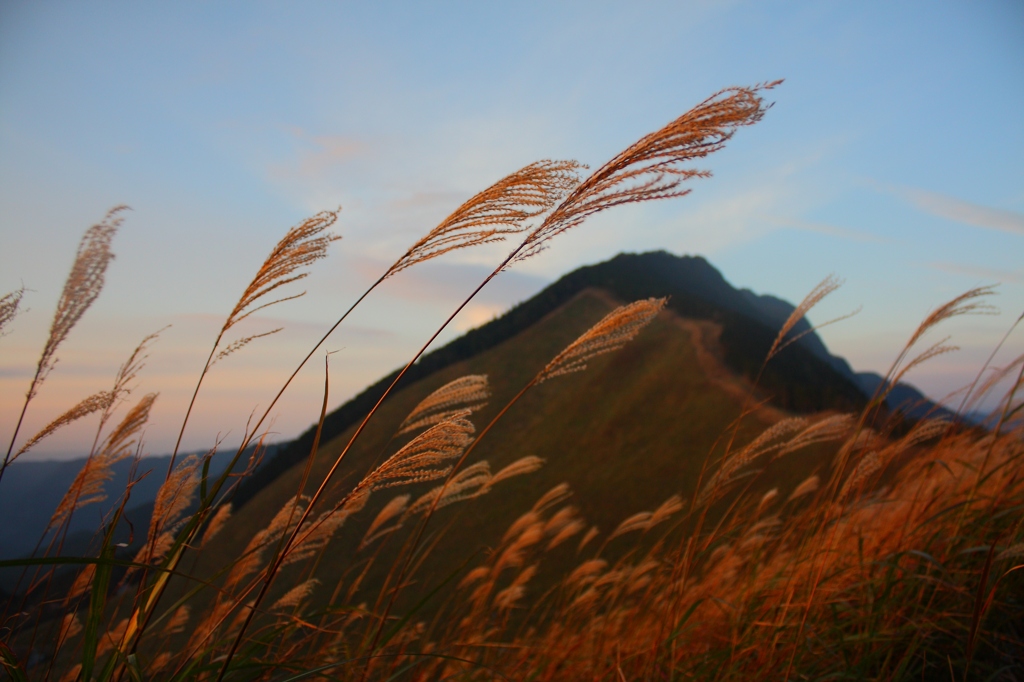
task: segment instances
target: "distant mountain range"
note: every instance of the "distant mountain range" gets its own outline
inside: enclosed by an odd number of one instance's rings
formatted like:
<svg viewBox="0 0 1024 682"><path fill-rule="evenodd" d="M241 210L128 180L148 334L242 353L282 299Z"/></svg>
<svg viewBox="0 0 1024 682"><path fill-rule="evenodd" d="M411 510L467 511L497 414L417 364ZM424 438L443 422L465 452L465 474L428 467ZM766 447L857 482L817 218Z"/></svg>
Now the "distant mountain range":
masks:
<svg viewBox="0 0 1024 682"><path fill-rule="evenodd" d="M732 287L702 256L677 256L660 251L640 254L621 254L606 262L577 269L494 320L425 355L404 377L398 391L426 381L516 338L588 290L602 290L614 299L626 302L649 297L669 296L669 309L680 318L714 323L720 330L717 339L724 364L737 375L750 380L757 374L779 328L795 307L782 299ZM883 380L877 373L854 373L844 359L832 356L818 335L812 331L773 360L763 371L758 385L772 405L791 412L812 412L828 409L855 410L863 406ZM4 477L0 513L10 522L0 525L0 558L23 557L32 551L57 504L85 460L66 461L15 461ZM311 428L292 442L277 445L254 475L243 482L233 497L237 509L309 455L315 431ZM327 416L321 443L329 443L354 425L369 410L397 374L397 370L371 386ZM137 537L146 531L154 497L169 459L164 457L143 459L145 468L153 471L134 487L127 515ZM86 508L75 515L65 553L77 548L84 551L116 499L116 492L107 503ZM892 391L888 405L911 417L950 413L934 405L913 387L901 384ZM123 491L131 464L126 460L115 467L115 478L107 484L108 491ZM792 332L798 334L810 328L803 319ZM221 453L217 464L222 467L227 455Z"/></svg>

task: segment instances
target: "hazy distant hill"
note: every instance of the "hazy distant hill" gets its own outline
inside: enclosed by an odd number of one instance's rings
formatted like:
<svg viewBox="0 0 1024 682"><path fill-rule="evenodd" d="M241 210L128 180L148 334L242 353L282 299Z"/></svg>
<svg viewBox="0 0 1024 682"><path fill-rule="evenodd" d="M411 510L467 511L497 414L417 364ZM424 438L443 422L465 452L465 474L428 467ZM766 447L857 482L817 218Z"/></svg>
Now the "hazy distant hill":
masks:
<svg viewBox="0 0 1024 682"><path fill-rule="evenodd" d="M0 560L27 556L34 549L57 506L86 461L83 457L65 461L20 459L9 465L0 488L0 517L7 521L0 526ZM131 496L126 507L126 517L137 527L145 528L148 524L153 501L166 473L170 455L143 458L136 467L130 458L113 465L113 478L104 486L109 495L107 501L86 506L73 514L65 547L69 550L87 544L112 509L119 505L131 471L135 467L133 478L137 483L132 487ZM222 452L216 455L211 465L211 473L220 473L233 453ZM179 455L179 461L186 455Z"/></svg>

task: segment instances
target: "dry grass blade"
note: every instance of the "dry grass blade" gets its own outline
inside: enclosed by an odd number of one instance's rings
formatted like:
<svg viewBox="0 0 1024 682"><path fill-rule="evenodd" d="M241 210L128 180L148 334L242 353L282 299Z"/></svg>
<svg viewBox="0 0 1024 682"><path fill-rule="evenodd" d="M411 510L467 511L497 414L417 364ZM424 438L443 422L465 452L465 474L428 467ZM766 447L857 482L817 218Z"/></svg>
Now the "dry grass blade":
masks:
<svg viewBox="0 0 1024 682"><path fill-rule="evenodd" d="M644 137L612 159L584 180L528 237L512 262L517 262L539 253L553 237L580 224L589 216L617 205L682 196L691 190L679 188L684 181L694 177L710 177L710 172L684 167L688 163L705 157L722 148L739 127L754 124L762 118L767 108L759 93L777 86L781 80L748 88L740 87L722 90L659 130Z"/></svg>
<svg viewBox="0 0 1024 682"><path fill-rule="evenodd" d="M7 294L0 298L0 338L8 333L5 329L10 322L17 316L20 303L25 291L24 286Z"/></svg>
<svg viewBox="0 0 1024 682"><path fill-rule="evenodd" d="M83 400L50 423L30 439L10 458L9 462L16 460L19 456L62 427L67 425L96 412L108 409L115 402L113 393L101 391Z"/></svg>
<svg viewBox="0 0 1024 682"><path fill-rule="evenodd" d="M326 231L337 221L338 211L322 211L289 230L273 249L225 321L222 331L226 331L239 322L257 311L280 302L297 298L301 294L256 305L262 299L280 287L304 278L309 274L298 270L325 257L329 244L341 238Z"/></svg>
<svg viewBox="0 0 1024 682"><path fill-rule="evenodd" d="M537 376L536 384L551 378L585 369L587 361L599 355L617 350L629 341L642 329L654 319L668 300L664 298L650 298L619 307L596 324L567 347L546 366Z"/></svg>
<svg viewBox="0 0 1024 682"><path fill-rule="evenodd" d="M487 375L466 375L450 382L435 390L418 404L400 425L396 435L400 435L418 429L433 425L452 415L455 411L463 409L475 411L486 405L486 401L490 396Z"/></svg>
<svg viewBox="0 0 1024 682"><path fill-rule="evenodd" d="M801 302L792 312L781 327L767 355L766 361L776 355L785 345L780 345L796 324L800 322L815 305L828 295L836 290L841 286L842 282L833 275L829 275L816 286Z"/></svg>
<svg viewBox="0 0 1024 682"><path fill-rule="evenodd" d="M447 218L411 247L384 275L385 279L409 267L453 250L504 240L505 235L519 233L526 228L525 222L549 210L580 182L576 169L582 167L577 162L544 160L529 165L507 176L468 200Z"/></svg>

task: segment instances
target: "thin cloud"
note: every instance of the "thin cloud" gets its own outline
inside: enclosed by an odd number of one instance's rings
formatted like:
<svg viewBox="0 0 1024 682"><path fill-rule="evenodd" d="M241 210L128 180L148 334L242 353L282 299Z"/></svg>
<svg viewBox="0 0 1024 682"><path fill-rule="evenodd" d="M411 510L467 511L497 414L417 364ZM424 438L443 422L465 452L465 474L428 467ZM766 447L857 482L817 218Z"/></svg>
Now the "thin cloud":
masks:
<svg viewBox="0 0 1024 682"><path fill-rule="evenodd" d="M312 136L299 127L291 127L287 129L291 135L296 148L294 158L288 162L270 165L270 172L272 176L280 179L289 178L309 179L323 177L326 173L343 164L364 154L367 150L366 143L355 138L333 135Z"/></svg>
<svg viewBox="0 0 1024 682"><path fill-rule="evenodd" d="M892 244L893 240L884 238L866 231L840 227L825 223L804 221L777 217L766 217L767 221L782 227L786 227L819 233L842 239L867 243L879 243Z"/></svg>
<svg viewBox="0 0 1024 682"><path fill-rule="evenodd" d="M971 203L946 195L908 187L882 186L885 191L906 201L922 211L951 221L983 228L1019 234L1024 234L1024 214L1012 211L992 208Z"/></svg>
<svg viewBox="0 0 1024 682"><path fill-rule="evenodd" d="M1017 272L945 262L932 262L927 265L934 269L950 274L961 275L990 282L1011 282L1024 285L1024 274Z"/></svg>

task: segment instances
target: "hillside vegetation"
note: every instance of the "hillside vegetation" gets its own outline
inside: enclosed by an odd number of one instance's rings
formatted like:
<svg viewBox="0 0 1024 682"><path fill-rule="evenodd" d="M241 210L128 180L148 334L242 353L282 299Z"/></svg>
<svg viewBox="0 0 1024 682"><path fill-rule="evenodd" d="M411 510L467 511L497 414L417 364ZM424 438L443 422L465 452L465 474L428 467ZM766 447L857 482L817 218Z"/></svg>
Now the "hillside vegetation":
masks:
<svg viewBox="0 0 1024 682"><path fill-rule="evenodd" d="M274 248L227 315L210 349L145 528L135 528L130 543L118 536L135 478L121 492L105 489L118 463L140 456L143 430L157 394L136 395L150 336L133 350L108 389L85 398L29 438L20 429L72 328L100 293L121 214L116 208L80 243L0 470L0 490L9 465L64 425L89 416L99 422L88 458L57 504L37 553L28 559L0 561L0 569L22 571L0 618L0 666L13 680L475 680L1020 679L1024 674L1024 499L1021 359L1001 369L982 367L960 406L966 411L997 386L1010 386L984 429L947 417L906 420L886 409L886 398L912 368L952 349L929 336L949 318L985 311L990 288L974 289L938 307L915 329L872 395L863 395L846 367L817 345L804 316L839 284L830 276L796 306L732 289L706 262L663 254L627 255L575 272L498 320L427 356L425 351L480 288L475 290L404 367L328 416L329 374L315 428L261 468L266 425L292 379L249 421L243 440L219 475L210 472L214 452L186 456L177 451L210 368L261 338L245 331L248 316L294 297L291 286L329 251L338 211L321 212L290 229ZM539 161L514 172L472 197L400 256L299 361L292 378L379 283L449 251L507 239L515 245L480 285L552 245L557 236L618 205L685 196L688 182L710 174L694 166L765 115L770 84L721 91L588 173L575 161ZM71 556L65 550L76 513L119 495L92 552ZM24 289L0 298L0 334L16 318Z"/></svg>

